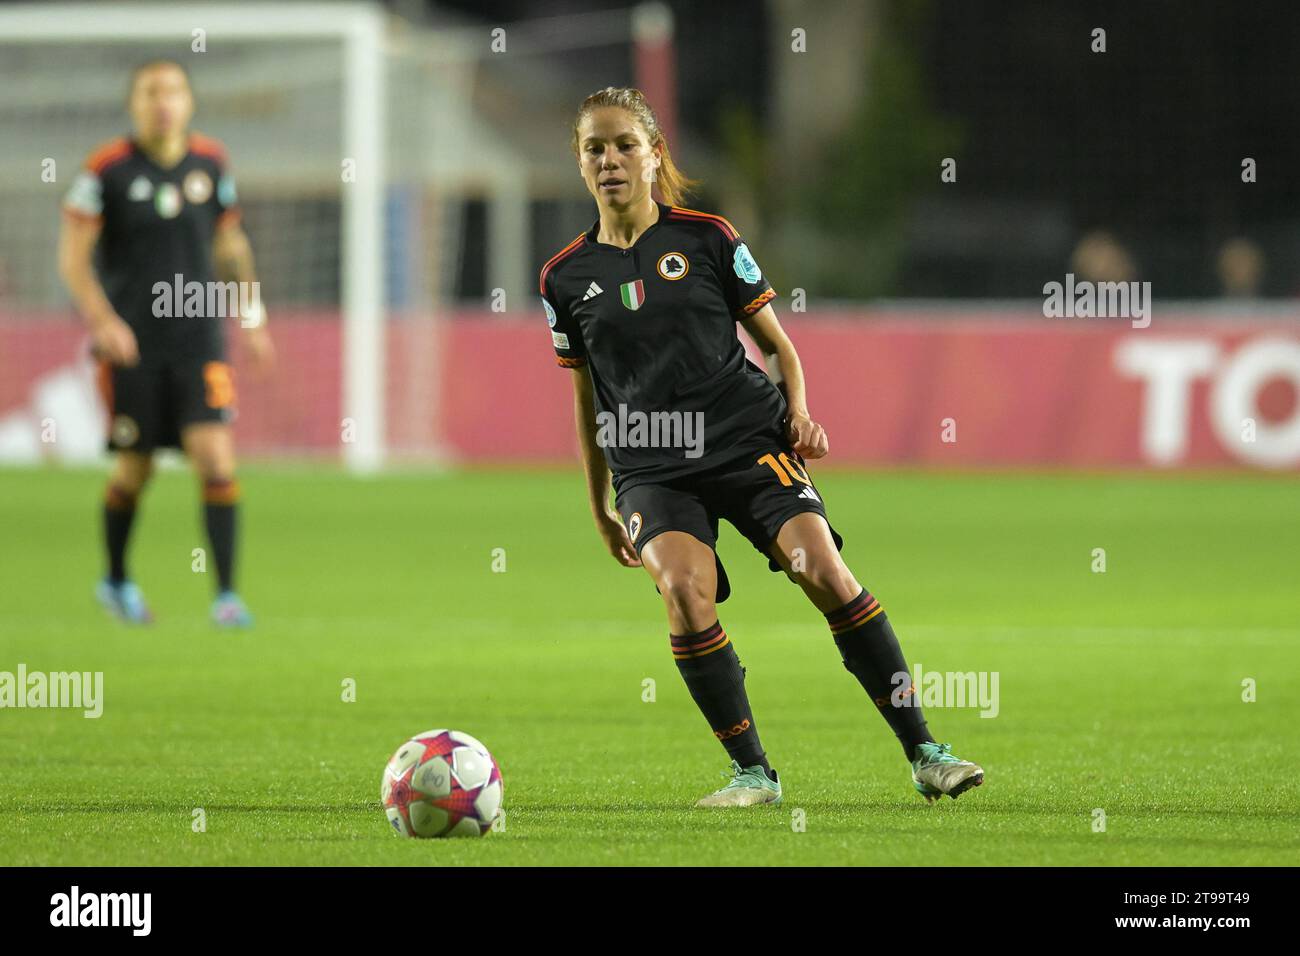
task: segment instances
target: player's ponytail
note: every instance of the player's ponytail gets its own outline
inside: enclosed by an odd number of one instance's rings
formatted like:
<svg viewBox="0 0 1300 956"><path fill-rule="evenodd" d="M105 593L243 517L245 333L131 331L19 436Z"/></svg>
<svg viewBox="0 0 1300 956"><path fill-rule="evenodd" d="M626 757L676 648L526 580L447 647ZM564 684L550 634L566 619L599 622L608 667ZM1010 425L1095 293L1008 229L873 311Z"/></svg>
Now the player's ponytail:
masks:
<svg viewBox="0 0 1300 956"><path fill-rule="evenodd" d="M687 195L700 184L698 180L689 179L676 167L666 142L662 144L661 162L656 181L664 202L676 206L684 206Z"/></svg>
<svg viewBox="0 0 1300 956"><path fill-rule="evenodd" d="M579 127L583 119L593 110L602 107L618 107L627 111L643 126L650 148L661 147L660 164L655 183L663 201L671 205L685 205L686 198L700 183L685 176L673 161L667 142L654 114L641 91L634 88L607 87L587 97L581 105L574 121L572 133L572 146L575 156L579 155Z"/></svg>

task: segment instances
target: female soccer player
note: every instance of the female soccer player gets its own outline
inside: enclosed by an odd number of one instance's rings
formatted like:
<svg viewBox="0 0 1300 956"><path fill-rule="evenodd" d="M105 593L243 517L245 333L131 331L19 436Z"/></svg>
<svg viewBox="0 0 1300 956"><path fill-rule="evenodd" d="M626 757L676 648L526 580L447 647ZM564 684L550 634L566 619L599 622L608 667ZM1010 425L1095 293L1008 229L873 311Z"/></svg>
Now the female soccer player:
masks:
<svg viewBox="0 0 1300 956"><path fill-rule="evenodd" d="M689 182L676 168L655 116L639 90L606 88L583 101L573 127L572 145L583 181L598 205L599 220L544 264L539 287L560 366L572 369L576 418L592 513L607 548L623 566L645 566L666 603L672 652L688 689L733 762L731 782L696 805L711 807L780 803L782 784L766 758L744 687L744 670L715 610L730 592L727 577L714 551L720 517L729 521L824 614L845 666L864 688L904 747L915 788L930 802L983 783L983 769L933 741L916 700L904 656L880 603L861 586L839 556L840 538L829 525L823 503L804 465L828 452L827 434L809 415L800 360L770 305L774 292L734 227L725 219L678 206ZM776 381L747 360L733 324L739 320L763 353ZM667 204L655 201L650 190L656 181ZM610 508L611 473L616 502Z"/></svg>
<svg viewBox="0 0 1300 956"><path fill-rule="evenodd" d="M233 588L238 487L230 426L235 397L222 324L236 305L255 369L265 372L273 363L273 347L265 327L250 245L240 225L234 185L221 143L187 130L195 107L186 71L175 61L154 61L137 68L131 76L128 104L134 135L113 140L93 151L65 199L59 254L60 273L90 331L111 418L108 446L117 453L102 512L109 571L96 590L99 602L123 620L143 624L153 619L138 588L126 574L125 551L139 496L151 474L154 449L169 446L183 448L201 481L205 524L212 551L217 594L210 615L219 626L249 626L253 619Z"/></svg>

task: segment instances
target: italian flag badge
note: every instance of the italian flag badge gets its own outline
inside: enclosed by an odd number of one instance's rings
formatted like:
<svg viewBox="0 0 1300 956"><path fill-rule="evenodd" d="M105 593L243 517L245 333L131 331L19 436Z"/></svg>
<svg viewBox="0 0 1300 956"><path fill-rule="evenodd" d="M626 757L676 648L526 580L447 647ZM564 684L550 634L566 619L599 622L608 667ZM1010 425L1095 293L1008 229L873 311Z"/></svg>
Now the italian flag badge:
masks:
<svg viewBox="0 0 1300 956"><path fill-rule="evenodd" d="M645 300L643 281L639 279L620 286L620 294L623 305L630 310L638 310Z"/></svg>

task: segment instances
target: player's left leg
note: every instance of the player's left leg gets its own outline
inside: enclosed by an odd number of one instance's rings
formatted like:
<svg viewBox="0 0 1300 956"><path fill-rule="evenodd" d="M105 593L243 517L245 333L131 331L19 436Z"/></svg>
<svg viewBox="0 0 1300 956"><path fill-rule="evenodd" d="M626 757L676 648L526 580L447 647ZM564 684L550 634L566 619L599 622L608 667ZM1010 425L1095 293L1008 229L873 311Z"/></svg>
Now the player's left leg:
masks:
<svg viewBox="0 0 1300 956"><path fill-rule="evenodd" d="M960 793L983 782L983 769L950 753L947 745L937 745L929 732L900 644L881 605L856 579L840 555L824 515L812 510L790 517L781 526L771 546L771 556L825 616L846 668L858 680L900 741L913 769L913 785L930 802L945 793L955 799Z"/></svg>
<svg viewBox="0 0 1300 956"><path fill-rule="evenodd" d="M216 573L216 597L212 609L212 620L220 626L251 626L251 614L236 593L234 571L238 505L240 492L235 470L235 457L233 437L229 426L219 422L199 422L184 426L181 431L182 446L202 485L203 515Z"/></svg>
<svg viewBox="0 0 1300 956"><path fill-rule="evenodd" d="M826 520L819 514L811 511L795 515L783 523L770 550L774 559L826 618L846 668L858 680L898 738L910 761L918 744L933 742L920 707L909 706L911 682L907 662L882 606L859 583L844 562L831 537Z"/></svg>

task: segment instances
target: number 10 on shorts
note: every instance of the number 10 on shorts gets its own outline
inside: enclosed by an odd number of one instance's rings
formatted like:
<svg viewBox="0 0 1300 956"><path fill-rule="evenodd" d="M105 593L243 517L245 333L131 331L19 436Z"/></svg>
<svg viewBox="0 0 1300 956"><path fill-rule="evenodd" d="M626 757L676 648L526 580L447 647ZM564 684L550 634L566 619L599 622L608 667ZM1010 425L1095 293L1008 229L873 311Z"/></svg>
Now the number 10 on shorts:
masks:
<svg viewBox="0 0 1300 956"><path fill-rule="evenodd" d="M804 469L790 458L784 451L775 456L770 453L763 456L757 460L757 464L765 464L771 468L783 486L792 487L792 478L807 486L811 487L812 483Z"/></svg>

